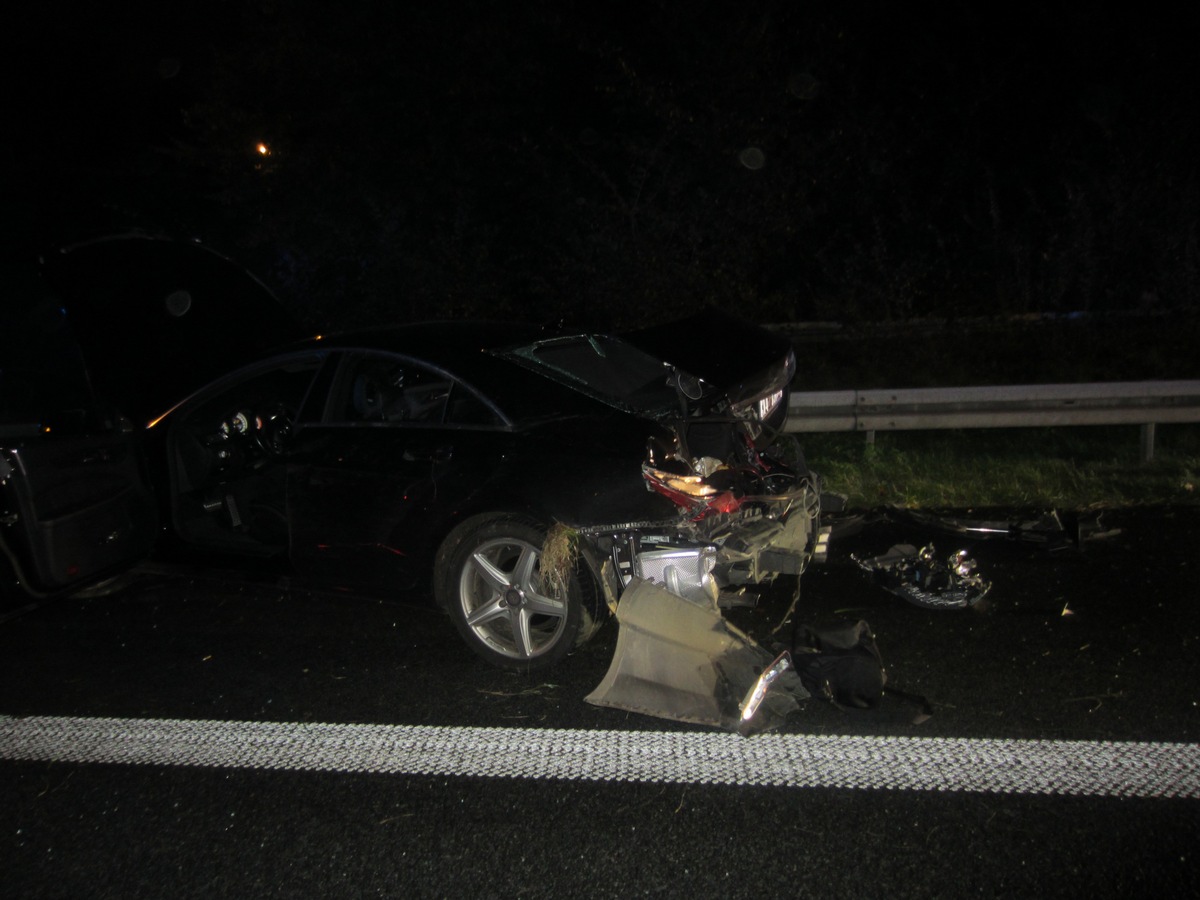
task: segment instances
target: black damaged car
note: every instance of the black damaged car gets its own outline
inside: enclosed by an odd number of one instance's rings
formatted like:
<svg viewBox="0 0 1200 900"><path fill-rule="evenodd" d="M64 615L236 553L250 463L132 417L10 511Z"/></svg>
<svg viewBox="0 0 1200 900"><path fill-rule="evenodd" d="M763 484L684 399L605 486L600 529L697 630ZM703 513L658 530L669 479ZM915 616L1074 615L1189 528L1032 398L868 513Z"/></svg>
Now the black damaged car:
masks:
<svg viewBox="0 0 1200 900"><path fill-rule="evenodd" d="M130 564L157 542L226 553L286 559L296 575L370 592L429 587L473 650L494 664L525 669L555 663L595 632L632 578L650 578L697 602L727 604L780 574L800 574L812 552L819 495L816 481L794 453L788 463L771 451L783 426L795 361L788 342L724 314L709 310L679 322L626 334L552 333L535 326L490 322L423 323L286 342L277 350L255 356L252 345L290 336L258 283L238 302L190 278L194 260L175 259L150 275L129 265L98 265L102 258L179 253L179 245L130 239L77 248L71 277L49 276L64 318L83 341L94 386L114 405L108 416L90 412L64 435L34 417L19 430L1 431L2 545L16 581L34 594L71 590ZM207 346L185 329L203 333L208 306L223 306L231 346ZM245 362L218 376L210 369L240 355ZM190 245L185 256L209 253Z"/></svg>

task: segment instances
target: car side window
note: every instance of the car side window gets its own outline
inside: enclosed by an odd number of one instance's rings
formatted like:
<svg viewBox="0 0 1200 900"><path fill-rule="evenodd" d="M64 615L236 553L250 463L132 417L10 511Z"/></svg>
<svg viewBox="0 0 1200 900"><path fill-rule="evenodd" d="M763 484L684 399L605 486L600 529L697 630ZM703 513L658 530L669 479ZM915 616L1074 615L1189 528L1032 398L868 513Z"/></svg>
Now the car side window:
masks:
<svg viewBox="0 0 1200 900"><path fill-rule="evenodd" d="M360 356L351 361L348 376L343 383L347 388L335 418L357 423L414 423L437 424L442 423L452 383L446 378L400 358L381 356Z"/></svg>
<svg viewBox="0 0 1200 900"><path fill-rule="evenodd" d="M339 393L332 406L332 421L358 424L421 424L490 425L499 423L496 414L468 389L448 376L403 357L379 354L361 354L348 359L340 381Z"/></svg>
<svg viewBox="0 0 1200 900"><path fill-rule="evenodd" d="M220 391L207 400L191 414L190 419L205 428L216 425L224 432L260 429L266 417L282 415L289 423L293 421L322 362L321 357L309 354L281 360L247 370L241 375L225 381Z"/></svg>
<svg viewBox="0 0 1200 900"><path fill-rule="evenodd" d="M501 426L503 422L493 409L487 405L475 394L460 383L456 383L450 397L445 421L450 424L473 426Z"/></svg>

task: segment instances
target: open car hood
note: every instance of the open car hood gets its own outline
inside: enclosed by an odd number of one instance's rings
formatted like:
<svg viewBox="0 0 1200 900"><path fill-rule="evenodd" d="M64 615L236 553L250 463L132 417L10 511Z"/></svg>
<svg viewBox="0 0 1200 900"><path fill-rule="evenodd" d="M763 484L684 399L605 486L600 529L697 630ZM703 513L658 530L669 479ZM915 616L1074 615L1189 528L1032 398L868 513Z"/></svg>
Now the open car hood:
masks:
<svg viewBox="0 0 1200 900"><path fill-rule="evenodd" d="M268 349L304 337L303 331L265 286L242 267L201 244L130 233L76 244L42 256L42 273L83 352L96 393L125 415L143 422L203 384Z"/></svg>
<svg viewBox="0 0 1200 900"><path fill-rule="evenodd" d="M583 334L563 335L491 351L618 409L652 417L677 416L684 406L690 414L748 405L770 397L773 410L784 397L794 371L794 355L789 341L726 313L714 310L655 328L619 334Z"/></svg>
<svg viewBox="0 0 1200 900"><path fill-rule="evenodd" d="M683 319L650 328L620 334L621 338L644 352L700 379L735 402L758 398L777 381L792 351L791 344L787 339L721 310L710 308Z"/></svg>

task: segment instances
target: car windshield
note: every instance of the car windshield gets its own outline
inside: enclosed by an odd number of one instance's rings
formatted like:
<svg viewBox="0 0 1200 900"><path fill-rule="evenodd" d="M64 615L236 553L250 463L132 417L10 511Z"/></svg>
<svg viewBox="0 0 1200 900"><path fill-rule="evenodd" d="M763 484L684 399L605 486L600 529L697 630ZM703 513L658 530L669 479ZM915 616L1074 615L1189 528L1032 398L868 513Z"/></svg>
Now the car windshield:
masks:
<svg viewBox="0 0 1200 900"><path fill-rule="evenodd" d="M675 404L676 398L668 379L671 370L664 362L615 337L599 335L581 335L540 341L512 349L501 354L513 358L551 378L620 408L642 412L667 409Z"/></svg>

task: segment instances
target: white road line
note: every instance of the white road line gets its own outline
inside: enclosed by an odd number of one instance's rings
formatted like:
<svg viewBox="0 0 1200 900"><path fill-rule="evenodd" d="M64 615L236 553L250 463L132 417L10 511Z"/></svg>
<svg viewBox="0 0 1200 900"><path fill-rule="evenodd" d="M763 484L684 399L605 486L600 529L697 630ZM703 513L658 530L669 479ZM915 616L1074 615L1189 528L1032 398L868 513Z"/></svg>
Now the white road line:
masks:
<svg viewBox="0 0 1200 900"><path fill-rule="evenodd" d="M721 733L327 724L145 719L0 716L0 760L240 768L477 777L865 789L1169 798L1200 798L1200 745L1173 743L790 735L763 735L747 738Z"/></svg>

